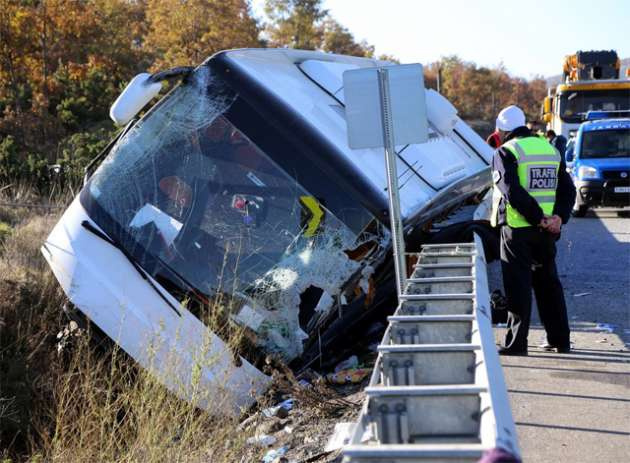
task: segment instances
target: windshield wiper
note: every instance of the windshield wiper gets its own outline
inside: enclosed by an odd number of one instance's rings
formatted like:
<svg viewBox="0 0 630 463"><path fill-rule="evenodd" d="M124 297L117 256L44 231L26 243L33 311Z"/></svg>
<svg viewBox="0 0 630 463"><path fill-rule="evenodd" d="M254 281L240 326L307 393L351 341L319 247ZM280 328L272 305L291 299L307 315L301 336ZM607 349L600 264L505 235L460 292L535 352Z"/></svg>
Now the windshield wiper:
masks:
<svg viewBox="0 0 630 463"><path fill-rule="evenodd" d="M147 273L142 268L133 256L124 249L121 245L102 232L88 221L86 220L81 222L81 226L119 250L127 259L141 276L168 305L172 308L178 316L182 316L180 312L153 282Z"/></svg>

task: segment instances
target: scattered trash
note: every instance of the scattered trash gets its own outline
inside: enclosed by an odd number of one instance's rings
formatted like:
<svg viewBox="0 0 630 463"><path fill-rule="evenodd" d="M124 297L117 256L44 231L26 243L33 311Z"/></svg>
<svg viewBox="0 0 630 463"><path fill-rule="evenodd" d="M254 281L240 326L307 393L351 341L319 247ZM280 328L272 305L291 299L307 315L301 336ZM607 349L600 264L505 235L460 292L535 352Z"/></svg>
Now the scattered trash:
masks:
<svg viewBox="0 0 630 463"><path fill-rule="evenodd" d="M250 445L257 445L263 447L268 447L274 444L278 440L274 436L268 435L263 434L248 438L246 442Z"/></svg>
<svg viewBox="0 0 630 463"><path fill-rule="evenodd" d="M271 435L279 431L284 427L285 423L283 423L281 417L271 417L273 418L263 420L263 422L258 425L255 430L254 434L258 436L267 435Z"/></svg>
<svg viewBox="0 0 630 463"><path fill-rule="evenodd" d="M279 447L281 448L269 450L265 455L263 459L263 463L274 463L275 460L280 458L284 456L288 450L288 448L286 447ZM278 460L281 461L283 460Z"/></svg>
<svg viewBox="0 0 630 463"><path fill-rule="evenodd" d="M355 427L355 423L349 422L344 422L340 423L336 423L334 429L333 433L329 439L324 449L325 452L330 452L341 448L349 443L350 439Z"/></svg>
<svg viewBox="0 0 630 463"><path fill-rule="evenodd" d="M581 297L593 294L590 292L584 292L582 293L577 293L572 296L577 297Z"/></svg>
<svg viewBox="0 0 630 463"><path fill-rule="evenodd" d="M312 384L308 381L304 379L302 379L298 381L298 383L299 385L304 388L308 388L312 387Z"/></svg>
<svg viewBox="0 0 630 463"><path fill-rule="evenodd" d="M238 430L242 431L248 428L255 423L259 415L253 414L241 422L238 426Z"/></svg>
<svg viewBox="0 0 630 463"><path fill-rule="evenodd" d="M611 333L615 332L614 331L614 325L603 323L598 323L595 328L596 330L603 331Z"/></svg>
<svg viewBox="0 0 630 463"><path fill-rule="evenodd" d="M262 410L262 414L266 417L270 418L271 417L276 416L280 418L286 418L288 415L288 411L290 411L293 407L294 402L293 399L287 399L276 406L272 407Z"/></svg>
<svg viewBox="0 0 630 463"><path fill-rule="evenodd" d="M284 432L288 434L292 434L295 428L291 426L285 426L283 429Z"/></svg>
<svg viewBox="0 0 630 463"><path fill-rule="evenodd" d="M63 330L59 331L57 335L57 353L59 354L72 343L72 339L77 338L81 336L83 332L75 321L70 321L67 325Z"/></svg>
<svg viewBox="0 0 630 463"><path fill-rule="evenodd" d="M334 372L337 373L343 370L354 369L352 368L357 368L359 365L358 357L356 355L352 355L352 356L341 362L335 367Z"/></svg>
<svg viewBox="0 0 630 463"><path fill-rule="evenodd" d="M339 385L346 384L356 384L362 382L366 377L370 375L371 370L366 368L358 368L354 369L342 370L335 373L328 374L326 378L330 383Z"/></svg>

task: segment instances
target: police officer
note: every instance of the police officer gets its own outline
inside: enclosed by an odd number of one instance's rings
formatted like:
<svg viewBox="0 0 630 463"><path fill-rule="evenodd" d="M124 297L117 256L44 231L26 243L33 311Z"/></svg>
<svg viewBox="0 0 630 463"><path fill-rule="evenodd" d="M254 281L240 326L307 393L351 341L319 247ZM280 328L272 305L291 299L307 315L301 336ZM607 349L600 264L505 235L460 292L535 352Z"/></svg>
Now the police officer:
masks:
<svg viewBox="0 0 630 463"><path fill-rule="evenodd" d="M501 111L495 121L503 144L495 153L492 166L494 183L492 225L500 226L501 242L501 259L505 293L508 301L508 328L504 345L498 352L503 355L527 355L528 335L531 312L531 292L533 287L540 317L547 334L547 342L542 348L567 353L570 349L568 320L562 285L558 277L555 261L556 250L555 243L559 237L561 226L568 222L575 199L576 192L563 160L558 151L543 138L534 136L527 127L523 111L518 106L509 106Z"/></svg>

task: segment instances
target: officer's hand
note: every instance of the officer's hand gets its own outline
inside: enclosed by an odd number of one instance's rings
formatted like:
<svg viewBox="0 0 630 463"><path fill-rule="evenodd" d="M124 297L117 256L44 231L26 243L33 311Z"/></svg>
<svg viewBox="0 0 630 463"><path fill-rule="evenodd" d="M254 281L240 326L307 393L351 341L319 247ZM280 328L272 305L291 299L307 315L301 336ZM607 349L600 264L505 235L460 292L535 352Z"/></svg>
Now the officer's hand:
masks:
<svg viewBox="0 0 630 463"><path fill-rule="evenodd" d="M562 224L562 220L558 215L554 215L550 217L547 217L547 223L546 230L553 234L559 234L561 230Z"/></svg>

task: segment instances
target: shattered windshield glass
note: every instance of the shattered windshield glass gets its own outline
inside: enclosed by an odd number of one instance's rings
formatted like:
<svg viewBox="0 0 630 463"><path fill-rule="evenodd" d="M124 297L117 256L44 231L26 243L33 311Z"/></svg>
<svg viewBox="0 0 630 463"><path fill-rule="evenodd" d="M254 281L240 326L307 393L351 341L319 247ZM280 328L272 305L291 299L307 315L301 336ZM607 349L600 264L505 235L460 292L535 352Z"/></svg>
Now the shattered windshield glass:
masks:
<svg viewBox="0 0 630 463"><path fill-rule="evenodd" d="M88 183L81 198L91 218L133 256L143 268L173 293L195 294L210 298L219 292L234 295L246 302L232 318L256 332L260 343L290 359L299 354L307 326L331 309L349 279L362 271L363 264L349 256L366 243L377 243L373 235L352 231L246 136L225 114L238 96L207 67L203 66L154 108L119 141ZM318 288L319 299L309 316L300 320L301 295L312 286Z"/></svg>

